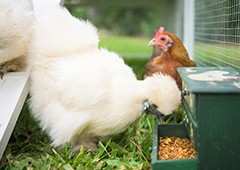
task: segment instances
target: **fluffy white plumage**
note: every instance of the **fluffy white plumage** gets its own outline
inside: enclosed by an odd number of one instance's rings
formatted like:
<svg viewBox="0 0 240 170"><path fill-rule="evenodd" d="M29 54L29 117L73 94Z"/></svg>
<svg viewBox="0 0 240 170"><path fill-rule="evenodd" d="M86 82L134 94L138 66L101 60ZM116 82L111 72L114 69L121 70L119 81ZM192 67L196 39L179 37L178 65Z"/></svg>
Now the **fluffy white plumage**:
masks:
<svg viewBox="0 0 240 170"><path fill-rule="evenodd" d="M91 24L87 21L83 21L79 22L79 20L71 15L67 9L61 6L54 1L44 0L33 0L34 5L34 9L36 20L34 27L35 37L36 41L33 41L33 47L36 53L41 54L43 56L53 57L58 56L65 56L74 55L85 50L92 49L97 49L98 47L99 37L98 37L96 28ZM81 32L81 34L78 33Z"/></svg>
<svg viewBox="0 0 240 170"><path fill-rule="evenodd" d="M31 39L32 28L31 27L34 18L33 13L33 6L31 1L29 0L1 0L0 3L0 65L1 65L9 61L24 55L26 55L28 46Z"/></svg>
<svg viewBox="0 0 240 170"><path fill-rule="evenodd" d="M29 54L31 58L30 62L33 68L31 76L32 81L30 93L31 95L30 105L34 115L41 123L43 129L47 131L53 142L53 146L61 146L68 142L75 146L83 145L92 148L96 148L96 142L114 134L124 131L127 127L141 116L143 112L143 105L144 101L148 101L150 105L154 104L159 107L156 109L167 115L177 108L181 99L179 90L174 80L168 76L158 75L153 76L141 81L137 80L131 68L126 65L122 59L116 54L103 49L98 49L98 37L96 29L91 23L79 20L71 16L67 10L57 5L45 5L40 7L36 19L35 32Z"/></svg>

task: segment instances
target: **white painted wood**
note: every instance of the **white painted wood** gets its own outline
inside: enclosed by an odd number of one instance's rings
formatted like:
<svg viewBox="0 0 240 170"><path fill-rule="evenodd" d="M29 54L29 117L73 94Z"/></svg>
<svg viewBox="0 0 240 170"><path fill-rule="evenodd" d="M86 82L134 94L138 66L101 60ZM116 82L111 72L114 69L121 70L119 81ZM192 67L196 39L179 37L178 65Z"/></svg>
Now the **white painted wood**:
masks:
<svg viewBox="0 0 240 170"><path fill-rule="evenodd" d="M30 82L29 81L30 69L29 67L24 71L20 72L8 73L3 76L3 79L0 79L0 160L2 156L6 146L8 142L15 125L22 108L27 96L28 95Z"/></svg>
<svg viewBox="0 0 240 170"><path fill-rule="evenodd" d="M184 44L189 54L190 58L194 59L194 0L184 0Z"/></svg>

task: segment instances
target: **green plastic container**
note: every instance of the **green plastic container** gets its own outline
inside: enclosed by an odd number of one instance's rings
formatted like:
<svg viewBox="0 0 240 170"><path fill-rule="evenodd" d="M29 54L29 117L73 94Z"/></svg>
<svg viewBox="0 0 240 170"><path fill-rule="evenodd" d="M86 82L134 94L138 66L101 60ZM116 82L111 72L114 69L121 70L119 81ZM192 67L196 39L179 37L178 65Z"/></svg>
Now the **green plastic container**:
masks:
<svg viewBox="0 0 240 170"><path fill-rule="evenodd" d="M187 159L169 160L159 160L158 157L159 145L159 141L160 137L169 137L174 136L182 138L188 138L188 135L184 124L164 124L162 125L156 125L154 131L154 135L152 153L152 169L155 170L196 170L197 168L197 159Z"/></svg>
<svg viewBox="0 0 240 170"><path fill-rule="evenodd" d="M191 68L187 67L186 68L177 68L183 82L183 92L182 90L183 97L182 101L184 108L185 117L182 125L158 125L155 132L152 156L152 167L154 170L158 169L169 170L187 169L212 170L240 170L240 86L240 73L237 71L229 67L195 67ZM158 143L159 136L172 136L170 135L188 136L193 143L197 153L197 159L189 160L179 160L163 161L157 160ZM183 131L186 129L184 133L177 131L176 129Z"/></svg>
<svg viewBox="0 0 240 170"><path fill-rule="evenodd" d="M186 123L189 136L193 142L197 151L199 164L198 165L198 169L207 169L212 170L216 169L221 170L227 170L240 169L240 162L239 164L240 156L240 73L237 71L229 67L198 67L194 68L179 68L178 70L183 82L183 88L184 94L183 99L183 103L186 116Z"/></svg>

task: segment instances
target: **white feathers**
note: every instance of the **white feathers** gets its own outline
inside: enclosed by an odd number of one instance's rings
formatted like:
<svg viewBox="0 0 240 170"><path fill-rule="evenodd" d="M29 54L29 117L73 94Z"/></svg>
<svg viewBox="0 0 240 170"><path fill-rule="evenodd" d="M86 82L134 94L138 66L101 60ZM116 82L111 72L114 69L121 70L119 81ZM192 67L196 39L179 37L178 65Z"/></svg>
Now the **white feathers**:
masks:
<svg viewBox="0 0 240 170"><path fill-rule="evenodd" d="M142 98L135 101L134 96L138 95L136 89L137 81L131 69L124 64L123 60L116 55L105 50L98 50L77 56L63 57L59 57L48 62L44 61L40 61L37 65L33 65L31 93L31 105L34 115L41 120L43 128L48 131L52 139L55 146L61 146L66 142L77 143L69 139L69 135L75 138L74 134L79 134L80 141L76 142L82 144L87 140L91 140L96 136L108 136L125 130L129 124L136 120L142 113ZM128 107L129 104L133 104L133 108ZM59 142L61 138L64 138L64 142ZM59 136L55 133L58 131L60 132Z"/></svg>
<svg viewBox="0 0 240 170"><path fill-rule="evenodd" d="M33 9L32 2L29 0L1 0L0 3L0 64L2 64L6 62L26 54L29 43L31 39L32 27L33 17L34 19L33 13Z"/></svg>
<svg viewBox="0 0 240 170"><path fill-rule="evenodd" d="M163 75L158 73L157 73L152 76L153 77L148 77L145 79L146 87L149 91L148 96L152 96L149 99L149 103L159 103L158 108L158 109L162 114L167 115L171 114L173 110L177 109L180 103L181 99L180 91L179 90L176 86L176 82L174 81L172 77ZM158 94L160 95L155 95Z"/></svg>
<svg viewBox="0 0 240 170"><path fill-rule="evenodd" d="M36 1L34 3L34 9L36 18L36 22L34 26L34 34L32 47L30 49L30 53L34 49L33 53L37 53L45 56L51 57L75 55L74 54L83 52L84 50L91 49L98 49L98 41L99 41L96 28L88 21L80 21L76 18L71 15L68 10L55 3L55 1L52 2L44 0L45 1Z"/></svg>
<svg viewBox="0 0 240 170"><path fill-rule="evenodd" d="M117 54L108 51L104 49L98 49L98 36L95 28L88 22L78 20L70 15L66 10L58 6L51 6L51 12L48 12L49 9L44 7L44 15L38 10L37 22L34 28L35 32L31 49L33 71L31 76L32 80L31 93L31 106L33 113L41 122L44 129L48 131L54 146L61 146L68 141L73 145L83 145L91 147L98 141L106 137L123 131L133 122L140 117L143 111L143 103L146 100L157 105L162 113L169 114L172 110L176 108L180 101L180 94L175 82L169 77L158 75L148 78L144 81L138 81L133 72L123 61Z"/></svg>
<svg viewBox="0 0 240 170"><path fill-rule="evenodd" d="M68 142L74 146L83 145L89 147L94 147L99 140L103 140L107 137L123 131L143 114L143 102L148 100L150 105L155 104L160 112L166 115L176 108L180 101L180 93L174 80L169 77L161 75L157 75L150 77L143 81L137 80L131 68L125 64L121 57L114 53L106 50L98 48L98 36L96 28L90 23L86 21L79 20L71 16L67 10L54 3L46 3L46 1L35 1L34 6L36 21L34 24L34 32L29 50L30 63L32 66L30 95L31 93L30 105L33 115L39 120L44 130L47 131L52 140L54 146L61 146Z"/></svg>
<svg viewBox="0 0 240 170"><path fill-rule="evenodd" d="M44 60L33 67L31 93L31 105L34 115L40 120L42 125L46 131L48 131L54 146L61 146L68 141L73 145L84 145L93 148L95 140L100 140L105 137L111 135L124 131L129 125L140 117L143 111L143 104L146 99L158 105L161 112L168 114L177 107L180 101L180 94L174 80L169 77L158 75L154 76L143 81L137 81L132 71L116 54L101 49L79 55L66 57L60 57L52 59L47 62Z"/></svg>

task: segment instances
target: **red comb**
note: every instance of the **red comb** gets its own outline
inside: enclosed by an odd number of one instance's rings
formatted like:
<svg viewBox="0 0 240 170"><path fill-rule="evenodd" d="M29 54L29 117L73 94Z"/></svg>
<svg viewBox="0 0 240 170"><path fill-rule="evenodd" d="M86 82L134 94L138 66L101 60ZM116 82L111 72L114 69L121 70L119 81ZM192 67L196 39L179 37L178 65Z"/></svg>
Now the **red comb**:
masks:
<svg viewBox="0 0 240 170"><path fill-rule="evenodd" d="M163 33L164 31L164 27L160 27L158 31L159 32Z"/></svg>
<svg viewBox="0 0 240 170"><path fill-rule="evenodd" d="M164 33L164 27L160 27L155 36L156 37L157 37Z"/></svg>

